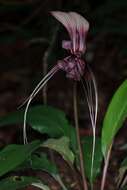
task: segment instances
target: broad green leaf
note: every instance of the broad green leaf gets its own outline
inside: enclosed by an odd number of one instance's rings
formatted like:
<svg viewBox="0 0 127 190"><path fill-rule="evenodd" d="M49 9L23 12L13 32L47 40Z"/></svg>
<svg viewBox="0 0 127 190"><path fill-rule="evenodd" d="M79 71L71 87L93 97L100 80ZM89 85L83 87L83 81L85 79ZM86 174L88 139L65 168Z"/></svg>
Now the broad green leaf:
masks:
<svg viewBox="0 0 127 190"><path fill-rule="evenodd" d="M6 147L1 151L0 152L0 176L1 176L14 169L28 158L33 151L37 149L40 145L40 141L35 141L29 144L23 145L9 145Z"/></svg>
<svg viewBox="0 0 127 190"><path fill-rule="evenodd" d="M38 182L40 180L35 179L37 178L22 176L12 176L14 177L9 177L4 179L0 181L0 189L3 190L15 190L19 189L24 188L27 186L28 186L34 182Z"/></svg>
<svg viewBox="0 0 127 190"><path fill-rule="evenodd" d="M64 113L64 112L61 111L57 109L53 108L49 106L36 106L29 109L27 117L27 123L34 129L43 134L47 134L51 137L69 136L69 128L70 126L68 122ZM23 120L24 110L21 110L4 117L0 119L0 126L8 125L10 124L23 123Z"/></svg>
<svg viewBox="0 0 127 190"><path fill-rule="evenodd" d="M89 180L90 182L91 178L91 171L92 155L93 139L92 137L86 137L82 139L83 156L84 158L84 165L85 173L87 177ZM93 177L92 181L94 181L96 179L97 175L99 175L101 170L101 166L103 158L103 156L101 150L101 142L100 138L96 137L95 155L94 158L93 173Z"/></svg>
<svg viewBox="0 0 127 190"><path fill-rule="evenodd" d="M108 150L113 141L114 137L120 128L121 128L124 121L127 116L127 80L125 80L115 93L110 103L108 108L103 122L102 133L102 139L101 137L102 143L102 151L105 157L106 155Z"/></svg>
<svg viewBox="0 0 127 190"><path fill-rule="evenodd" d="M39 157L36 155L32 156L31 161L32 164L31 165L33 169L36 169L43 170L50 173L51 174L56 174L57 173L57 169L54 163L53 163L49 160L48 159L46 154L42 153Z"/></svg>
<svg viewBox="0 0 127 190"><path fill-rule="evenodd" d="M51 174L57 174L58 170L57 172L57 168L55 164L48 159L46 154L44 153L42 153L38 155L35 154L31 155L30 160L25 161L22 165L15 169L21 170L19 169L23 170L21 169L32 168L34 170L42 170L47 172Z"/></svg>
<svg viewBox="0 0 127 190"><path fill-rule="evenodd" d="M43 147L47 147L48 148L56 151L60 154L61 154L64 159L65 160L70 163L70 161L73 165L74 160L74 156L73 152L69 149L69 144L70 142L68 137L62 137L59 139L49 139L42 144Z"/></svg>

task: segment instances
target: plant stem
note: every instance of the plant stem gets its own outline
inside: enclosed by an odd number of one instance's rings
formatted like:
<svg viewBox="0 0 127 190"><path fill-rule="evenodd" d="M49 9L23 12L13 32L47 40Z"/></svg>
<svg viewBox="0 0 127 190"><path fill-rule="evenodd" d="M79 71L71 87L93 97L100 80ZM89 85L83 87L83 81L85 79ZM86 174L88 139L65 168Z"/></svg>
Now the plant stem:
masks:
<svg viewBox="0 0 127 190"><path fill-rule="evenodd" d="M111 155L112 144L111 144L107 153L105 160L105 164L104 165L102 178L101 185L101 190L104 190L106 180L108 165L109 165L110 153Z"/></svg>
<svg viewBox="0 0 127 190"><path fill-rule="evenodd" d="M74 117L76 130L77 140L79 152L80 162L80 167L83 183L83 188L84 190L88 190L87 182L86 179L84 171L84 166L83 157L81 145L80 138L79 127L78 120L78 116L77 101L77 83L74 83L73 92L73 97L74 113Z"/></svg>

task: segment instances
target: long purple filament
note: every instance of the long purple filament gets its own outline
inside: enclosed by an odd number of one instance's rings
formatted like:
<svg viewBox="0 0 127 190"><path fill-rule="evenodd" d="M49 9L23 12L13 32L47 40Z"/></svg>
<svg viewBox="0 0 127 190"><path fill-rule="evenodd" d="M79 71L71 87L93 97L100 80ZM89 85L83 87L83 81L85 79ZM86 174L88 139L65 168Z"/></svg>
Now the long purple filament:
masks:
<svg viewBox="0 0 127 190"><path fill-rule="evenodd" d="M59 69L57 65L56 66L52 68L49 72L38 84L33 91L29 97L27 101L28 101L25 109L24 115L23 130L23 136L24 144L28 143L27 139L26 128L26 124L28 109L32 100L37 94L44 86L52 77Z"/></svg>

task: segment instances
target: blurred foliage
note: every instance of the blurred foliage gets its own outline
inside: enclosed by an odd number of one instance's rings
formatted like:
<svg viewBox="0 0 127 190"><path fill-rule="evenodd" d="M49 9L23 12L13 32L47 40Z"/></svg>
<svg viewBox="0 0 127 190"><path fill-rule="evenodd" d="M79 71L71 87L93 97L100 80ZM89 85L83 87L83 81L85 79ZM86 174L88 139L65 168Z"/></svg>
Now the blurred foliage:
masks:
<svg viewBox="0 0 127 190"><path fill-rule="evenodd" d="M16 176L12 176L14 177L9 177L4 179L0 181L0 186L2 190L8 190L8 188L11 190L15 190L20 188L24 188L29 185L34 181L34 182L38 182L39 180L34 179L36 178L31 177L27 177L21 176L23 177Z"/></svg>

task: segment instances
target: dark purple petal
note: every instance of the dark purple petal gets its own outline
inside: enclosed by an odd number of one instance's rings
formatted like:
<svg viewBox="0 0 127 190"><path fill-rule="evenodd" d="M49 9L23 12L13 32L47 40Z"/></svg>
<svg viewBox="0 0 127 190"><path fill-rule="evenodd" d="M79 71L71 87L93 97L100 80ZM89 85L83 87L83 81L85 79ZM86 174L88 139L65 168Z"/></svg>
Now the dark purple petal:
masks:
<svg viewBox="0 0 127 190"><path fill-rule="evenodd" d="M73 32L73 27L75 24L74 20L70 17L68 13L59 11L52 11L51 13L57 20L63 24L69 33L70 36L70 38Z"/></svg>
<svg viewBox="0 0 127 190"><path fill-rule="evenodd" d="M78 81L80 80L84 73L85 66L85 62L79 58L70 56L66 57L65 59L61 60L58 61L58 65L59 69L60 69L66 72L66 75L67 77L72 79Z"/></svg>
<svg viewBox="0 0 127 190"><path fill-rule="evenodd" d="M89 24L87 20L77 13L73 12L67 12L69 13L57 11L54 11L50 13L59 21L64 25L68 32L71 40L72 42L72 46L71 53L76 54L78 52L84 53L86 48L85 42L86 34L89 28ZM67 49L66 46L65 44L65 49Z"/></svg>
<svg viewBox="0 0 127 190"><path fill-rule="evenodd" d="M78 39L78 41L74 43L76 43L75 51L78 51L84 53L85 51L85 43L86 33L88 32L89 28L89 24L87 20L77 13L73 12L69 12L69 13L75 22L76 32L77 30L77 35L75 39L75 41L77 37Z"/></svg>

